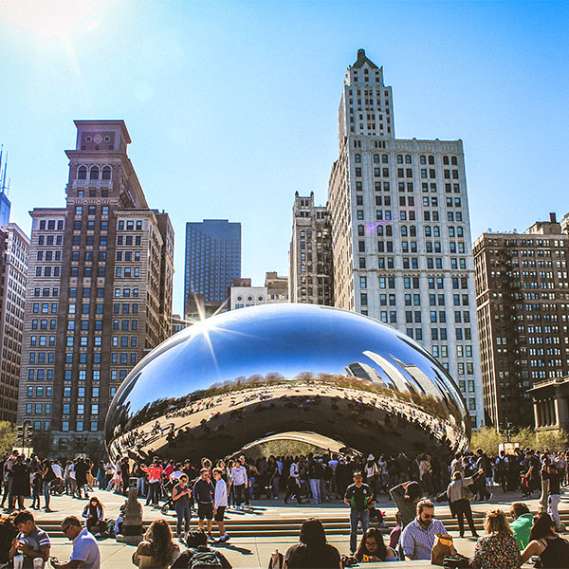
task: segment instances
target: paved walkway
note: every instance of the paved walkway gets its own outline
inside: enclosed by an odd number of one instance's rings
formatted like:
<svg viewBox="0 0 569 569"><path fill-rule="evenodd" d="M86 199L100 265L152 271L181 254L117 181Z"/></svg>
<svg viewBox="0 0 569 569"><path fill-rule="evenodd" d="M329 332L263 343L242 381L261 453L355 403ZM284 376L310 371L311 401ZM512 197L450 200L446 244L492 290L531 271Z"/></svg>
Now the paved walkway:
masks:
<svg viewBox="0 0 569 569"><path fill-rule="evenodd" d="M227 518L232 520L243 519L257 519L261 517L271 519L280 519L310 517L317 517L322 518L344 516L348 517L347 507L338 501L326 503L318 505L289 503L285 505L282 500L254 500L254 507L251 511L241 512L229 511ZM40 520L60 520L67 515L80 515L87 501L76 499L65 496L52 497L51 507L54 511L50 513L39 511L35 516ZM495 508L508 510L511 503L515 501L523 501L533 510L539 509L538 496L532 499L522 499L519 493L503 493L498 491L494 494L491 502L472 502L472 508L474 512L485 512ZM121 505L125 502L126 497L109 492L98 490L92 493L100 499L105 509L105 517L110 518L116 518ZM389 515L394 515L396 510L392 501L384 497L377 502L377 507ZM142 499L144 520L151 520L162 517L159 510L146 506ZM569 509L569 494L566 489L563 495L560 510ZM436 511L441 514L449 513L448 503L436 504ZM30 506L30 501L26 501L26 506Z"/></svg>
<svg viewBox="0 0 569 569"><path fill-rule="evenodd" d="M323 519L344 516L348 519L348 509L339 502L316 505L304 504L300 505L294 504L285 505L280 501L256 501L254 510L246 512L229 512L228 519L282 520L315 517ZM229 543L217 546L228 558L234 567L260 569L267 567L271 553L276 549L284 553L289 546L296 543L296 539L287 537L245 537L231 539ZM128 545L116 543L114 539L104 539L99 542L103 560L102 569L118 569L133 567L131 559L134 548ZM43 521L57 521L70 514L80 515L87 501L61 496L53 499L52 506L55 511L51 513L38 512L36 515L40 528ZM512 493L504 495L500 492L493 496L492 502L473 503L473 511L482 513L498 507L507 511L512 501L521 501L519 494ZM92 493L98 496L104 505L106 518L114 518L125 497L103 491ZM56 536L53 540L53 554L61 560L67 559L72 545L64 538ZM456 536L456 531L455 542L458 551L464 555L472 555L475 541L471 538L461 539ZM328 541L339 549L342 554L348 553L349 540L347 536L330 536ZM379 501L378 507L389 515L394 515L396 509L391 501L384 499ZM144 520L149 521L162 516L159 511L150 507L144 506ZM569 510L569 494L565 493L562 498L561 510ZM448 504L435 505L439 516L448 513ZM538 510L538 499L524 500L532 510ZM432 567L429 562L423 567Z"/></svg>
<svg viewBox="0 0 569 569"><path fill-rule="evenodd" d="M288 547L297 541L285 538L258 538L254 540L247 538L236 538L231 540L229 544L217 548L224 553L234 568L261 569L267 568L271 553L276 549L284 553ZM135 547L117 543L109 539L99 542L102 556L102 569L120 569L133 567L131 558ZM61 560L67 559L71 549L71 545L62 538L54 538L53 554ZM475 541L459 538L454 540L457 548L463 555L472 555ZM349 549L349 538L332 537L327 541L339 549L340 553L345 554ZM430 563L425 563L423 567L432 567ZM397 566L402 569L403 564Z"/></svg>

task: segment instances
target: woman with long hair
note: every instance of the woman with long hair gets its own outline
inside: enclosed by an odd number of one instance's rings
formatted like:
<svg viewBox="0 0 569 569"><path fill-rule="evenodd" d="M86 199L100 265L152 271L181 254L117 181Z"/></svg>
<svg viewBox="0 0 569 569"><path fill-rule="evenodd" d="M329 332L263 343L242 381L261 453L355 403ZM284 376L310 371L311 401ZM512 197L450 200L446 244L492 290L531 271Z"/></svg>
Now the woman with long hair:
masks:
<svg viewBox="0 0 569 569"><path fill-rule="evenodd" d="M318 569L340 569L342 566L338 550L333 546L327 543L324 528L320 520L312 518L304 521L301 528L299 544L289 547L285 555L285 569L301 569L305 568Z"/></svg>
<svg viewBox="0 0 569 569"><path fill-rule="evenodd" d="M368 562L391 561L397 560L398 558L395 552L392 548L385 545L382 533L379 528L372 527L367 529L363 536L355 555L358 562Z"/></svg>
<svg viewBox="0 0 569 569"><path fill-rule="evenodd" d="M162 519L158 519L152 522L145 534L144 539L138 546L136 551L133 555L133 564L140 569L166 569L172 565L180 555L180 550L178 545L173 542L172 534L169 526L166 520Z"/></svg>
<svg viewBox="0 0 569 569"><path fill-rule="evenodd" d="M487 513L484 526L487 535L480 538L476 543L472 567L475 569L516 569L521 566L519 550L505 514L502 510L497 509Z"/></svg>
<svg viewBox="0 0 569 569"><path fill-rule="evenodd" d="M86 521L86 526L87 530L97 537L103 533L105 529L105 524L104 509L98 497L92 496L83 511L82 516Z"/></svg>
<svg viewBox="0 0 569 569"><path fill-rule="evenodd" d="M557 569L569 567L569 543L556 533L554 521L546 512L540 512L534 516L529 543L522 553L522 562L524 563L533 556L539 556L541 560L541 569Z"/></svg>

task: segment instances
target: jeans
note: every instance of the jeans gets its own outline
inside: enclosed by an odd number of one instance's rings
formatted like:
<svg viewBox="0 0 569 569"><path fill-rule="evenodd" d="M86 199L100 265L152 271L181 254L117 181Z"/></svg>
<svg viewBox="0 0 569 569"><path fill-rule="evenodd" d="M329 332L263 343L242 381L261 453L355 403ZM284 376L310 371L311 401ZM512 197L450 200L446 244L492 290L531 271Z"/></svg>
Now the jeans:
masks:
<svg viewBox="0 0 569 569"><path fill-rule="evenodd" d="M42 489L45 502L45 510L49 509L50 503L50 482L44 481L42 484Z"/></svg>
<svg viewBox="0 0 569 569"><path fill-rule="evenodd" d="M148 483L148 492L147 496L146 505L148 505L152 502L153 505L158 505L159 498L160 494L160 483L158 482Z"/></svg>
<svg viewBox="0 0 569 569"><path fill-rule="evenodd" d="M357 537L358 523L360 523L362 528L362 532L365 533L368 528L369 522L369 511L359 511L351 510L350 515L350 524L351 528L350 533L350 551L354 553L357 549Z"/></svg>
<svg viewBox="0 0 569 569"><path fill-rule="evenodd" d="M182 531L188 533L190 530L191 512L191 508L188 500L184 500L183 498L175 502L175 507L177 518L177 532L178 536L182 535Z"/></svg>
<svg viewBox="0 0 569 569"><path fill-rule="evenodd" d="M240 507L243 503L246 490L245 485L234 485L235 499L235 503L237 507Z"/></svg>
<svg viewBox="0 0 569 569"><path fill-rule="evenodd" d="M456 515L459 527L459 531L461 538L464 534L464 517L466 517L469 527L473 535L476 534L476 530L473 518L470 502L468 499L462 499L452 503L451 511L454 510L454 514Z"/></svg>
<svg viewBox="0 0 569 569"><path fill-rule="evenodd" d="M558 509L560 501L560 494L553 494L549 496L548 501L547 512L550 516L554 522L557 529L560 529L561 525L560 515Z"/></svg>
<svg viewBox="0 0 569 569"><path fill-rule="evenodd" d="M137 492L139 497L143 497L145 494L145 478L140 476L137 480Z"/></svg>
<svg viewBox="0 0 569 569"><path fill-rule="evenodd" d="M310 487L313 499L317 504L321 503L320 486L320 479L310 479Z"/></svg>

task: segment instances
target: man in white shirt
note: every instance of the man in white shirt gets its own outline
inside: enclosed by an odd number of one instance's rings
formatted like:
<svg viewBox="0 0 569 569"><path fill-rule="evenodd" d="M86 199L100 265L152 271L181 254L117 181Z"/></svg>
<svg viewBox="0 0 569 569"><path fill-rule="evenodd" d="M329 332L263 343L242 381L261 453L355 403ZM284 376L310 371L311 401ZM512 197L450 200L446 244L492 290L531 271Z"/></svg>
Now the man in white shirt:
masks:
<svg viewBox="0 0 569 569"><path fill-rule="evenodd" d="M73 542L69 563L62 564L55 558L50 559L54 569L101 569L99 548L96 539L86 528L82 528L81 521L75 516L67 516L62 523L62 530L65 536Z"/></svg>
<svg viewBox="0 0 569 569"><path fill-rule="evenodd" d="M223 473L221 469L215 467L213 474L215 482L214 495L214 519L218 527L220 536L219 538L219 542L224 542L229 539L229 535L225 532L224 515L225 510L228 504L227 486L225 481L222 476Z"/></svg>

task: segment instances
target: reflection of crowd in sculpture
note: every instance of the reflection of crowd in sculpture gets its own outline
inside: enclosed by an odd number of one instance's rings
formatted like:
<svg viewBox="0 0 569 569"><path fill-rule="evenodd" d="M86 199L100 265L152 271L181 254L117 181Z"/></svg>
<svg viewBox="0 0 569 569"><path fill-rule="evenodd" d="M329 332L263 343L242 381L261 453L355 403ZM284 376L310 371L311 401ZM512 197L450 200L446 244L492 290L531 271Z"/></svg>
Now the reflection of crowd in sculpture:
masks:
<svg viewBox="0 0 569 569"><path fill-rule="evenodd" d="M316 379L307 377L290 381L273 379L265 383L256 378L252 382L243 381L197 393L174 400L159 400L134 416L122 436L115 438L113 448L116 454L128 453L132 456L147 456L158 453L172 441L181 437L190 439L200 433L207 435L212 429L218 431L226 428L226 422L244 420L244 413L252 410L256 413L275 409L276 405L303 410L318 410L325 400L332 406L332 412L340 417L347 412L352 423L366 429L398 429L402 427L415 428L438 445L459 451L463 443L464 427L453 412L449 411L442 402L435 401L429 395L423 398L427 411L410 396L351 377L326 375ZM382 413L372 416L368 413L374 409ZM438 409L437 414L432 413L434 406ZM135 423L137 428L128 432Z"/></svg>

